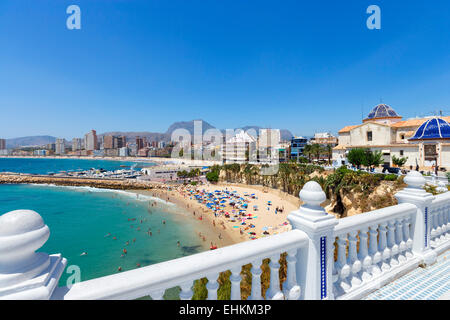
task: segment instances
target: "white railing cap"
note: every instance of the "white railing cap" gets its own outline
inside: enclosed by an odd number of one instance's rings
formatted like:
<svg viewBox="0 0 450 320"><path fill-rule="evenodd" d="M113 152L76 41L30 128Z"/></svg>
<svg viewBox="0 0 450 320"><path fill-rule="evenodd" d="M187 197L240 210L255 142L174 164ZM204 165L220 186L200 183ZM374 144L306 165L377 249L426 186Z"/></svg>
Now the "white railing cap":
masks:
<svg viewBox="0 0 450 320"><path fill-rule="evenodd" d="M426 180L420 172L416 171L411 171L405 176L404 181L410 188L421 188L425 185L426 181Z"/></svg>
<svg viewBox="0 0 450 320"><path fill-rule="evenodd" d="M310 181L306 183L302 189L299 194L301 200L307 205L309 205L313 207L316 207L326 200L326 195L319 184L315 181Z"/></svg>

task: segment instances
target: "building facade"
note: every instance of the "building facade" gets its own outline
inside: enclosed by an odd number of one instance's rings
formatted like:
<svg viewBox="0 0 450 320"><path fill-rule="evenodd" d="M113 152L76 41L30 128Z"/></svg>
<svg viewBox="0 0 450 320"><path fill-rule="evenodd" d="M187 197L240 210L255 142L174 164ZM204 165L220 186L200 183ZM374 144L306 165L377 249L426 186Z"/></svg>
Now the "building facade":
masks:
<svg viewBox="0 0 450 320"><path fill-rule="evenodd" d="M4 139L0 139L0 150L2 150L6 149L6 140Z"/></svg>
<svg viewBox="0 0 450 320"><path fill-rule="evenodd" d="M308 142L308 139L304 137L293 137L291 138L290 149L290 158L293 160L297 160L303 155L303 151Z"/></svg>
<svg viewBox="0 0 450 320"><path fill-rule="evenodd" d="M65 139L63 139L57 138L55 142L55 154L57 154L61 155L65 154Z"/></svg>
<svg viewBox="0 0 450 320"><path fill-rule="evenodd" d="M343 127L339 132L339 143L333 150L333 160L341 163L345 160L349 150L353 148L368 148L373 151L380 151L383 156L383 162L387 165L392 165L392 158L408 158L404 166L417 168L416 167L429 169L434 165L450 169L450 129L447 134L448 121L450 121L450 117L428 117L403 120L390 106L383 104L376 106L363 121L362 124Z"/></svg>
<svg viewBox="0 0 450 320"><path fill-rule="evenodd" d="M90 132L85 135L85 150L87 151L91 151L98 150L99 148L98 142L97 135L95 130L91 130Z"/></svg>
<svg viewBox="0 0 450 320"><path fill-rule="evenodd" d="M77 151L82 150L83 146L82 143L82 139L80 138L73 138L72 141L72 150L73 152Z"/></svg>

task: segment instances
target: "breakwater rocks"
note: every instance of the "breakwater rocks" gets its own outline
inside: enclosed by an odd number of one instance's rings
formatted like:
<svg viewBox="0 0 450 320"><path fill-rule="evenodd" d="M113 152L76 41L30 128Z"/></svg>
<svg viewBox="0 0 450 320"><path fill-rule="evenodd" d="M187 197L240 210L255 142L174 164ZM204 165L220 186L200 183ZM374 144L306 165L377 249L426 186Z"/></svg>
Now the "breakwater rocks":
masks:
<svg viewBox="0 0 450 320"><path fill-rule="evenodd" d="M159 188L162 186L149 182L130 179L116 180L108 179L86 178L61 177L13 174L0 174L0 184L49 184L65 186L87 186L95 188L129 190L138 190Z"/></svg>

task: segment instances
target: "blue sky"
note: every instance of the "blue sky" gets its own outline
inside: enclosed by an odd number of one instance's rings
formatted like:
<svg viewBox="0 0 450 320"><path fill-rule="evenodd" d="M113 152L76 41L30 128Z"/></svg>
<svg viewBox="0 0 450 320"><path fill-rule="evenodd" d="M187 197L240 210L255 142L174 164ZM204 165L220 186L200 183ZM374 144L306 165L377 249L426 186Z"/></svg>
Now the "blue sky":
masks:
<svg viewBox="0 0 450 320"><path fill-rule="evenodd" d="M107 131L165 131L172 122L201 118L220 128L232 128L248 125L290 129L296 135L309 135L321 131L337 132L343 126L360 123L362 114L366 116L372 107L381 101L390 105L402 116L409 117L428 115L437 110L443 110L445 115L450 115L450 4L449 0L419 1L354 0L350 1L255 1L95 0L47 1L1 0L0 8L0 138L47 134L67 138L81 136L91 128L100 133ZM66 8L72 3L81 7L82 30L66 29ZM376 3L381 9L381 30L369 30L366 26L366 7Z"/></svg>

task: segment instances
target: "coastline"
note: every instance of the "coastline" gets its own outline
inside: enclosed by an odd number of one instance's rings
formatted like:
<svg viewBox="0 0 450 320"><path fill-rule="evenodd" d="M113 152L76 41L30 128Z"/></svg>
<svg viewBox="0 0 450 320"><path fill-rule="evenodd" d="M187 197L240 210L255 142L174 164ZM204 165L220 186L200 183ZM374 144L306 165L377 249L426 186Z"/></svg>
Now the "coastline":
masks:
<svg viewBox="0 0 450 320"><path fill-rule="evenodd" d="M222 161L203 160L176 158L149 157L138 157L128 156L124 157L104 156L69 156L71 155L59 156L55 155L49 156L7 156L1 155L0 159L61 159L84 160L100 160L109 161L132 162L138 162L149 163L162 164L166 162L176 164L196 165L201 166L211 166L217 164L222 164Z"/></svg>
<svg viewBox="0 0 450 320"><path fill-rule="evenodd" d="M225 183L200 185L196 187L189 185L170 185L161 183L131 180L110 180L94 178L75 178L40 176L33 176L17 174L0 174L0 184L40 184L75 187L89 187L101 189L124 190L138 194L156 197L164 201L172 202L182 209L188 212L192 219L201 220L203 227L201 238L206 244L221 247L273 234L290 230L290 226L287 222L287 215L292 211L298 209L301 200L278 190L256 186L239 185ZM256 199L248 199L248 213L254 216L246 222L253 224L254 228L250 229L245 225L241 226L236 220L214 215L213 211L197 201L189 192L204 192L213 192L217 190L235 190L241 197L247 194L256 194ZM276 207L284 208L282 213L274 211ZM253 208L256 204L258 207L257 211ZM271 200L271 205L266 204ZM230 213L232 208L227 208Z"/></svg>

